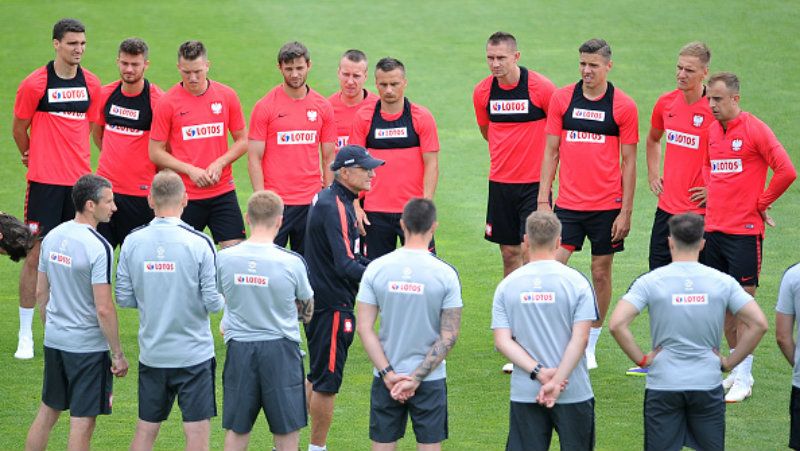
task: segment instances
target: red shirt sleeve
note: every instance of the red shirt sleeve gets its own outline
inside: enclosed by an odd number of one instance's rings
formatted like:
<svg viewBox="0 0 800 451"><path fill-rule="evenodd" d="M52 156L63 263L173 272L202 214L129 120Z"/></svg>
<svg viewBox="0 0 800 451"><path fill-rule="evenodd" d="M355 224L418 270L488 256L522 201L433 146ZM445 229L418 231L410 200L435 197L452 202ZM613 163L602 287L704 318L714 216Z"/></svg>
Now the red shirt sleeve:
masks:
<svg viewBox="0 0 800 451"><path fill-rule="evenodd" d="M172 121L172 114L173 106L168 96L164 96L158 101L154 110L152 123L151 126L150 139L155 141L168 142L169 140Z"/></svg>
<svg viewBox="0 0 800 451"><path fill-rule="evenodd" d="M480 126L488 126L490 121L487 109L487 105L489 100L491 84L491 76L489 79L484 79L475 86L473 94L473 102L477 124Z"/></svg>
<svg viewBox="0 0 800 451"><path fill-rule="evenodd" d="M556 90L556 87L554 83L540 74L529 71L528 86L529 92L534 94L533 103L538 106L547 113L549 112L549 107L552 96Z"/></svg>
<svg viewBox="0 0 800 451"><path fill-rule="evenodd" d="M665 129L663 118L664 110L666 103L666 98L667 97L663 96L658 99L653 108L651 116L651 128L664 131Z"/></svg>
<svg viewBox="0 0 800 451"><path fill-rule="evenodd" d="M633 100L625 94L618 90L615 97L614 114L614 120L618 123L620 132L620 144L637 144L639 140L638 135L638 113L637 108Z"/></svg>
<svg viewBox="0 0 800 451"><path fill-rule="evenodd" d="M106 125L104 111L104 107L116 86L115 84L110 84L102 87L98 101L100 106L95 117L90 121L101 127ZM151 106L152 104L152 96L151 98Z"/></svg>
<svg viewBox="0 0 800 451"><path fill-rule="evenodd" d="M322 126L320 136L320 143L337 143L337 129L332 105L326 99L322 98L320 102L320 108L322 112Z"/></svg>
<svg viewBox="0 0 800 451"><path fill-rule="evenodd" d="M39 69L31 74L22 81L19 86L16 95L14 109L14 114L17 118L25 120L32 119L37 109L39 102L44 95L46 87L47 79L46 71Z"/></svg>
<svg viewBox="0 0 800 451"><path fill-rule="evenodd" d="M164 96L164 92L161 88L151 82L150 87L150 95L151 109L155 110L155 107L160 99Z"/></svg>
<svg viewBox="0 0 800 451"><path fill-rule="evenodd" d="M773 175L766 190L759 196L757 207L759 211L764 211L788 189L797 176L796 171L785 149L778 140L770 128L760 121L752 121L750 122L754 127L750 132L757 140L756 144L757 148L773 172Z"/></svg>
<svg viewBox="0 0 800 451"><path fill-rule="evenodd" d="M561 137L561 133L563 130L563 116L568 104L568 100L573 92L569 89L562 89L554 92L549 103L549 110L547 116L547 121L545 129L546 134Z"/></svg>
<svg viewBox="0 0 800 451"><path fill-rule="evenodd" d="M351 144L358 145L366 147L366 137L369 132L371 122L371 118L374 111L374 104L372 105L367 105L358 110L354 119L348 143Z"/></svg>
<svg viewBox="0 0 800 451"><path fill-rule="evenodd" d="M229 131L236 132L245 129L246 125L240 101L235 91L229 88L226 95L229 108Z"/></svg>
<svg viewBox="0 0 800 451"><path fill-rule="evenodd" d="M415 105L412 111L412 120L420 140L420 153L433 152L438 152L440 148L436 123L430 111L423 107Z"/></svg>
<svg viewBox="0 0 800 451"><path fill-rule="evenodd" d="M84 70L84 74L86 78L87 87L89 92L90 100L89 108L87 112L87 116L90 122L95 122L99 114L102 114L101 92L102 86L99 78L91 72Z"/></svg>
<svg viewBox="0 0 800 451"><path fill-rule="evenodd" d="M256 141L266 141L267 135L268 119L268 103L265 96L256 103L251 114L251 115L248 139Z"/></svg>

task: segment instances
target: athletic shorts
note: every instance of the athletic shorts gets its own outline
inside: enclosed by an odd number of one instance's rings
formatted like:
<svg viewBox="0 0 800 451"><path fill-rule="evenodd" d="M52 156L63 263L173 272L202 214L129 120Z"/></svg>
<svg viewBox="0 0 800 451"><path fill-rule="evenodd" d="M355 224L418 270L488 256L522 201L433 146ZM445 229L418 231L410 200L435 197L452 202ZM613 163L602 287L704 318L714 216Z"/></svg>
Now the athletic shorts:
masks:
<svg viewBox="0 0 800 451"><path fill-rule="evenodd" d="M349 348L353 341L355 333L355 317L352 311L326 310L315 311L310 322L304 325L309 353L309 372L307 376L312 385L313 391L325 393L338 393L342 383L344 368Z"/></svg>
<svg viewBox="0 0 800 451"><path fill-rule="evenodd" d="M663 391L646 389L644 400L644 449L655 451L681 450L685 446L706 451L725 450L725 405L723 389L721 385L709 391Z"/></svg>
<svg viewBox="0 0 800 451"><path fill-rule="evenodd" d="M506 451L530 451L549 450L554 428L558 431L560 445L560 449L564 451L581 450L593 450L595 443L595 425L594 398L582 402L565 404L555 404L551 409L536 403L525 403L510 401L509 432L506 447Z"/></svg>
<svg viewBox="0 0 800 451"><path fill-rule="evenodd" d="M148 223L154 218L154 213L148 203L147 197L127 195L114 193L114 199L117 209L113 214L109 223L99 223L96 230L115 248L122 245L123 241L132 230Z"/></svg>
<svg viewBox="0 0 800 451"><path fill-rule="evenodd" d="M792 389L790 403L790 431L789 448L796 450L800 450L800 387L793 386Z"/></svg>
<svg viewBox="0 0 800 451"><path fill-rule="evenodd" d="M227 345L227 353L223 373L223 428L242 434L250 433L260 411L263 410L271 433L283 435L298 430L307 425L307 417L303 365L299 344L285 338L267 341L245 342L230 340Z"/></svg>
<svg viewBox="0 0 800 451"><path fill-rule="evenodd" d="M608 255L624 250L624 239L616 242L611 242L611 230L614 222L620 213L620 209L599 211L580 211L563 209L556 206L554 210L562 225L562 247L572 252L581 251L586 236L590 239L592 255Z"/></svg>
<svg viewBox="0 0 800 451"><path fill-rule="evenodd" d="M73 190L71 186L52 185L29 181L26 193L24 212L25 222L34 234L40 239L61 223L74 219L75 215L75 210L71 195Z"/></svg>
<svg viewBox="0 0 800 451"><path fill-rule="evenodd" d="M732 276L743 286L758 286L762 254L762 237L755 235L733 235L720 232L705 232L705 240L704 264Z"/></svg>
<svg viewBox="0 0 800 451"><path fill-rule="evenodd" d="M209 199L189 200L181 218L185 222L201 232L208 226L216 243L245 238L245 228L242 213L234 190Z"/></svg>
<svg viewBox="0 0 800 451"><path fill-rule="evenodd" d="M93 417L111 414L113 377L111 371L111 361L108 351L77 353L64 351L44 346L44 371L42 395L42 402L50 408L60 411L69 410L72 417Z"/></svg>
<svg viewBox="0 0 800 451"><path fill-rule="evenodd" d="M406 430L407 420L410 415L417 443L424 444L432 444L439 443L448 438L448 424L447 391L445 378L431 381L423 381L418 388L413 396L404 403L400 403L392 398L382 379L374 376L371 390L369 435L371 440L380 443L392 443L402 438Z"/></svg>
<svg viewBox="0 0 800 451"><path fill-rule="evenodd" d="M522 239L525 232L525 224L528 216L537 209L537 202L539 187L539 183L506 183L496 182L489 180L485 233L485 240L502 245L518 245L522 243Z"/></svg>
<svg viewBox="0 0 800 451"><path fill-rule="evenodd" d="M404 235L400 225L401 213L366 212L371 225L365 225L366 235L363 240L362 255L373 260L391 252L396 249L398 240L404 245ZM433 238L429 244L429 251L434 254L436 253L435 246L435 241Z"/></svg>
<svg viewBox="0 0 800 451"><path fill-rule="evenodd" d="M289 242L292 250L302 255L304 250L304 239L308 212L310 207L309 205L284 205L282 224L278 233L273 242L281 247L285 247Z"/></svg>
<svg viewBox="0 0 800 451"><path fill-rule="evenodd" d="M217 415L215 399L215 382L216 360L212 358L204 362L189 367L177 368L161 368L151 367L139 362L138 400L139 404L139 418L147 422L158 423L167 420L176 396L182 413L183 422L192 422L206 420Z"/></svg>
<svg viewBox="0 0 800 451"><path fill-rule="evenodd" d="M649 264L649 268L651 271L659 267L664 266L672 262L671 254L668 243L669 231L668 221L673 215L657 207L655 214L650 237Z"/></svg>

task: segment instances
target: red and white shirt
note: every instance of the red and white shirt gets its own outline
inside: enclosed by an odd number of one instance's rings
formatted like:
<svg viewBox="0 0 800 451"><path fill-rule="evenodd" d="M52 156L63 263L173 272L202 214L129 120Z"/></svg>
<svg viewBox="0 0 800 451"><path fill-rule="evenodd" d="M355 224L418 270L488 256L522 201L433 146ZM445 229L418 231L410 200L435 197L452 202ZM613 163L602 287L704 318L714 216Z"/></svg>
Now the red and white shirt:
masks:
<svg viewBox="0 0 800 451"><path fill-rule="evenodd" d="M341 99L341 90L328 97L328 100L333 107L337 133L336 152L342 147L348 144L350 132L358 110L365 105L373 104L380 99L376 94L364 89L365 97L362 101L355 105L349 106L343 103Z"/></svg>

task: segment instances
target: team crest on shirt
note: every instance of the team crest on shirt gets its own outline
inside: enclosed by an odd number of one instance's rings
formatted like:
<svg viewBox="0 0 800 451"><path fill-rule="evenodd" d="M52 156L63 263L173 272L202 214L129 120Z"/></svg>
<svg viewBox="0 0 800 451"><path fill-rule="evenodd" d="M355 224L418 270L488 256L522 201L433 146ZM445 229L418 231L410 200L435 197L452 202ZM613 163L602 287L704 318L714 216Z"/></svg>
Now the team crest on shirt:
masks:
<svg viewBox="0 0 800 451"><path fill-rule="evenodd" d="M704 121L704 116L701 114L695 114L693 117L692 122L693 126L698 128L701 127Z"/></svg>
<svg viewBox="0 0 800 451"><path fill-rule="evenodd" d="M684 285L685 290L689 291L693 290L693 281L690 279L686 279Z"/></svg>
<svg viewBox="0 0 800 451"><path fill-rule="evenodd" d="M493 229L492 224L488 223L487 223L485 227L485 235L491 238Z"/></svg>
<svg viewBox="0 0 800 451"><path fill-rule="evenodd" d="M352 333L353 331L353 324L351 319L350 318L346 318L344 322L344 332L347 333Z"/></svg>
<svg viewBox="0 0 800 451"><path fill-rule="evenodd" d="M737 152L741 150L743 145L743 140L738 138L731 141L731 150L735 151Z"/></svg>
<svg viewBox="0 0 800 451"><path fill-rule="evenodd" d="M162 246L158 246L156 250L158 260L159 259L163 259L165 255L165 250Z"/></svg>
<svg viewBox="0 0 800 451"><path fill-rule="evenodd" d="M268 278L264 276L259 275L243 274L234 274L233 277L235 285L253 286L260 287L268 287Z"/></svg>
<svg viewBox="0 0 800 451"><path fill-rule="evenodd" d="M211 105L211 109L213 114L221 114L223 107L222 103L220 102L212 102Z"/></svg>
<svg viewBox="0 0 800 451"><path fill-rule="evenodd" d="M405 279L410 279L412 276L413 272L411 268L409 267L405 267L402 272L402 277Z"/></svg>
<svg viewBox="0 0 800 451"><path fill-rule="evenodd" d="M171 273L175 272L176 268L175 262L167 261L145 261L143 264L145 273Z"/></svg>
<svg viewBox="0 0 800 451"><path fill-rule="evenodd" d="M521 292L520 295L520 302L523 304L555 304L555 292Z"/></svg>
<svg viewBox="0 0 800 451"><path fill-rule="evenodd" d="M49 262L57 264L67 267L71 267L71 256L58 252L51 251L49 254Z"/></svg>
<svg viewBox="0 0 800 451"><path fill-rule="evenodd" d="M390 281L388 284L388 288L390 293L396 293L418 295L423 295L425 286L424 284L412 282Z"/></svg>
<svg viewBox="0 0 800 451"><path fill-rule="evenodd" d="M248 262L248 272L256 272L257 267L257 263L255 260L251 260L249 261Z"/></svg>
<svg viewBox="0 0 800 451"><path fill-rule="evenodd" d="M307 110L307 113L306 111L308 121L312 122L316 122L318 116L318 112L315 110Z"/></svg>
<svg viewBox="0 0 800 451"><path fill-rule="evenodd" d="M700 293L696 294L672 294L672 305L684 306L685 305L708 305L708 295L705 293Z"/></svg>
<svg viewBox="0 0 800 451"><path fill-rule="evenodd" d="M536 277L537 278L534 278L532 282L534 290L535 289L541 289L542 287L542 281L540 278Z"/></svg>

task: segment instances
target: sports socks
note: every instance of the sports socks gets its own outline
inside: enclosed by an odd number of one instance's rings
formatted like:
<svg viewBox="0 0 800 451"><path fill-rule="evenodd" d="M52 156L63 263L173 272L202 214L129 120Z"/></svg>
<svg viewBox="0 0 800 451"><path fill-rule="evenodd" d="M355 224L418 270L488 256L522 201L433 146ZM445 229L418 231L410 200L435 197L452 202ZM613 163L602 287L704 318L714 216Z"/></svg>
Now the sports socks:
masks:
<svg viewBox="0 0 800 451"><path fill-rule="evenodd" d="M327 449L326 445L321 446L315 445L310 443L308 447L308 451L327 451Z"/></svg>
<svg viewBox="0 0 800 451"><path fill-rule="evenodd" d="M25 336L32 337L32 324L35 308L27 308L19 307L19 317L20 321L19 330L19 336Z"/></svg>
<svg viewBox="0 0 800 451"><path fill-rule="evenodd" d="M597 328L593 327L590 330L588 344L586 352L593 354L595 354L596 349L596 345L598 341L600 334L602 330L602 326Z"/></svg>

